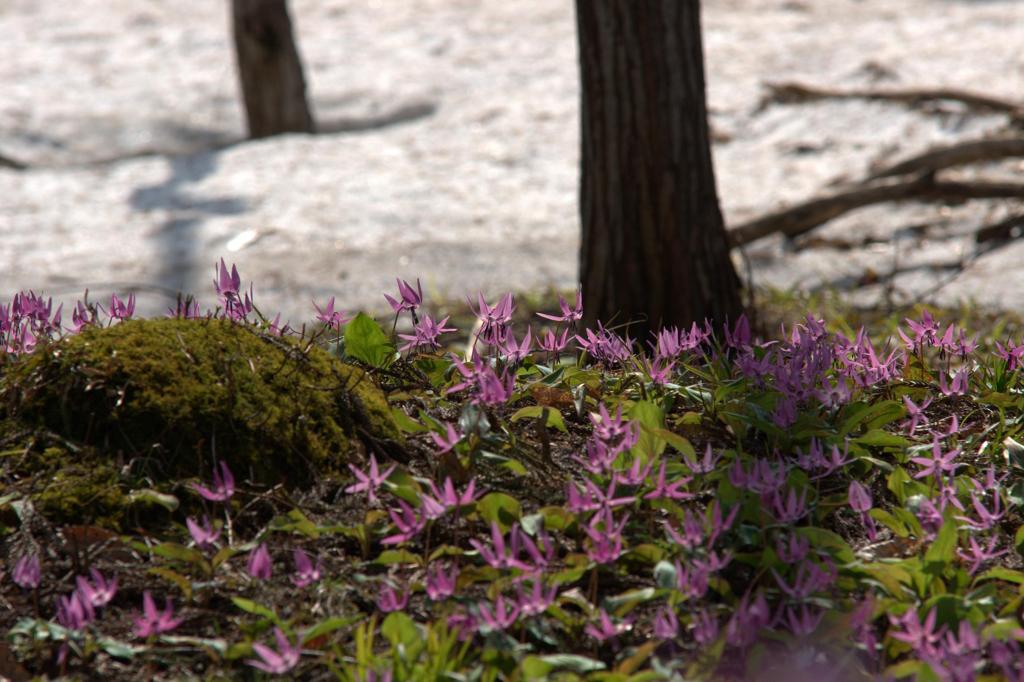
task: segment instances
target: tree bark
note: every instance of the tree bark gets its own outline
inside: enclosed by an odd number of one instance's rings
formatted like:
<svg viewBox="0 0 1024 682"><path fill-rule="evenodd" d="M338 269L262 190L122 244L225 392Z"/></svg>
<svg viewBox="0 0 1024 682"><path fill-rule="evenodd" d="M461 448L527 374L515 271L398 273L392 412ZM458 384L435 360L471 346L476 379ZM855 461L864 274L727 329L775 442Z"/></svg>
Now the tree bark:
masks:
<svg viewBox="0 0 1024 682"><path fill-rule="evenodd" d="M709 319L718 325L741 314L739 280L729 255L730 248L718 202L710 149L698 0L576 0L582 94L582 111L580 208L582 225L580 268L586 325L629 322L631 336L646 340L648 333L669 325L687 325Z"/></svg>
<svg viewBox="0 0 1024 682"><path fill-rule="evenodd" d="M301 62L294 38L286 0L232 0L233 29L238 70L250 137L257 138L289 132L314 133L314 123L306 98L306 86Z"/></svg>

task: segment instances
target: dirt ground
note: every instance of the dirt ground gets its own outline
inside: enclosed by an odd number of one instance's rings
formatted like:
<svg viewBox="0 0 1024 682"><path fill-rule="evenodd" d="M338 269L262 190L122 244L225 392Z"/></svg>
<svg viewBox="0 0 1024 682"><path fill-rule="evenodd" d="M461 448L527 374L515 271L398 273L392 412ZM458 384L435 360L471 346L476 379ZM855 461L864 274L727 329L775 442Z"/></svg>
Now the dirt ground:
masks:
<svg viewBox="0 0 1024 682"><path fill-rule="evenodd" d="M420 277L433 296L574 286L577 266L578 89L573 3L566 0L294 0L291 4L321 136L289 136L239 145L243 133L225 3L194 0L139 2L132 0L0 0L0 155L29 164L23 172L0 166L0 300L26 287L72 302L86 287L95 298L134 291L142 314L162 314L178 290L193 291L211 305L213 264L222 255L255 283L257 304L296 323L311 318L311 300L336 295L343 307L379 310L395 276ZM1004 0L705 0L704 34L718 186L728 222L733 225L865 175L874 164L894 161L941 143L978 138L1005 129L1006 116L971 113L952 101L926 110L863 100L764 105L765 82L792 81L836 87L957 87L1024 102L1024 2ZM1009 201L976 201L957 206L885 205L854 212L817 231L813 243L798 249L770 237L747 248L749 274L756 285L840 289L868 304L890 299L950 302L965 298L1013 309L1024 308L1024 241L979 254L972 231L1021 209ZM1024 163L1018 160L980 168L990 178L1024 178Z"/></svg>

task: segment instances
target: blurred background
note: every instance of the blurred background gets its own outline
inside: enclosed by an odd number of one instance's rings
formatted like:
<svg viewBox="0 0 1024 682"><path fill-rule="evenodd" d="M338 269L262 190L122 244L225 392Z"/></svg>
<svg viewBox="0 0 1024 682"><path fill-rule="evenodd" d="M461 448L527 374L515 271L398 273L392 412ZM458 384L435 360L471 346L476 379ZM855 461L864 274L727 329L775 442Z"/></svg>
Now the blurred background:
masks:
<svg viewBox="0 0 1024 682"><path fill-rule="evenodd" d="M0 0L0 301L29 288L72 304L88 288L92 301L135 292L141 315L162 314L184 290L212 308L214 265L221 256L254 285L257 307L296 325L313 317L312 303L334 295L344 310L382 311L395 277L419 278L432 297L576 287L578 252L579 83L573 3L568 0L293 0L288 5L316 134L292 133L250 141L236 63L231 3L208 0ZM717 183L727 225L735 226L857 181L874 169L934 147L1021 130L1011 112L975 108L953 98L919 106L864 97L826 97L792 102L769 86L785 82L837 90L955 88L1024 103L1024 2L1009 0L709 0L703 3L704 44ZM839 291L869 305L892 299L951 303L964 298L1024 308L1023 248L1012 233L997 246L978 244L976 231L1022 213L1020 198L953 203L879 204L843 215L797 241L770 235L733 252L742 276L757 286ZM1010 182L1024 178L1021 159L1004 158L963 169L963 177Z"/></svg>

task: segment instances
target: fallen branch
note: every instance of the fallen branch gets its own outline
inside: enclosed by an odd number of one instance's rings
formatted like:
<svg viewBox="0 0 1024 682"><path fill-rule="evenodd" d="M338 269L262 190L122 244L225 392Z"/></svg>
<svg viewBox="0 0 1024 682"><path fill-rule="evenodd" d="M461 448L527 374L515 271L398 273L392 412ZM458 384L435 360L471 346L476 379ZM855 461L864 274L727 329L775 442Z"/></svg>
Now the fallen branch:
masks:
<svg viewBox="0 0 1024 682"><path fill-rule="evenodd" d="M14 170L25 170L28 166L24 163L0 154L0 167L10 168Z"/></svg>
<svg viewBox="0 0 1024 682"><path fill-rule="evenodd" d="M1024 104L955 88L915 88L883 90L859 89L851 89L845 90L814 86L795 82L766 83L769 93L762 105L767 101L784 102L804 102L830 98L847 99L862 99L892 101L915 105L930 101L952 100L960 102L971 109L984 111L1005 113L1016 119L1024 118Z"/></svg>
<svg viewBox="0 0 1024 682"><path fill-rule="evenodd" d="M806 202L737 226L728 231L734 246L742 246L775 233L791 238L801 235L822 224L852 210L873 204L894 201L929 201L960 202L973 199L1006 198L1024 198L1024 184L1016 183L939 181L930 174L908 181L856 188Z"/></svg>
<svg viewBox="0 0 1024 682"><path fill-rule="evenodd" d="M975 234L975 241L980 244L988 242L1009 240L1024 232L1024 214L1019 214L1008 218L997 223L980 228Z"/></svg>
<svg viewBox="0 0 1024 682"><path fill-rule="evenodd" d="M1003 138L971 141L932 149L928 151L877 171L868 177L868 181L888 177L921 173L934 173L945 168L983 161L991 161L1020 156L1024 156L1024 138Z"/></svg>

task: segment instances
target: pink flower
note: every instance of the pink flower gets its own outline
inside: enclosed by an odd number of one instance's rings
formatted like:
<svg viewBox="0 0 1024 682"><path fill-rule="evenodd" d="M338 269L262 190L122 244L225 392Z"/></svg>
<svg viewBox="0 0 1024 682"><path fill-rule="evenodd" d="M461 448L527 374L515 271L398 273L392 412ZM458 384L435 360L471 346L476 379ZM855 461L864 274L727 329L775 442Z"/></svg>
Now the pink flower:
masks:
<svg viewBox="0 0 1024 682"><path fill-rule="evenodd" d="M293 646L280 628L275 626L274 634L278 649L277 651L261 643L254 643L252 647L254 652L263 660L249 659L244 661L249 665L271 674L285 674L292 670L299 661L302 649L300 641Z"/></svg>
<svg viewBox="0 0 1024 682"><path fill-rule="evenodd" d="M39 586L41 579L41 571L39 559L36 554L28 554L23 556L16 562L12 576L13 581L22 588L28 590L34 589Z"/></svg>
<svg viewBox="0 0 1024 682"><path fill-rule="evenodd" d="M183 620L174 618L173 607L171 599L167 597L165 610L161 613L156 609L153 599L149 591L144 591L143 598L143 617L135 619L135 632L138 637L143 638L174 630Z"/></svg>
<svg viewBox="0 0 1024 682"><path fill-rule="evenodd" d="M213 490L208 489L198 484L192 484L193 489L201 495L204 499L214 502L224 502L231 498L234 492L234 478L226 462L221 461L215 465L213 476Z"/></svg>
<svg viewBox="0 0 1024 682"><path fill-rule="evenodd" d="M409 592L400 593L393 588L390 584L385 584L381 589L378 597L377 604L381 611L386 613L401 610L405 608L408 602L409 596Z"/></svg>
<svg viewBox="0 0 1024 682"><path fill-rule="evenodd" d="M302 550L297 549L293 551L293 559L295 566L295 574L290 578L296 586L301 588L320 580L322 566L320 561L314 566L309 556Z"/></svg>
<svg viewBox="0 0 1024 682"><path fill-rule="evenodd" d="M76 577L77 592L94 607L103 607L111 601L117 592L117 578L108 581L97 568L90 568L90 574L93 580L91 584L87 578L80 576Z"/></svg>
<svg viewBox="0 0 1024 682"><path fill-rule="evenodd" d="M214 530L208 517L204 515L202 527L191 517L186 518L186 525L191 536L197 547L204 549L212 548L220 535L220 529Z"/></svg>
<svg viewBox="0 0 1024 682"><path fill-rule="evenodd" d="M459 571L457 566L452 566L449 572L445 573L441 564L434 564L427 572L425 588L429 598L433 601L438 601L454 595Z"/></svg>
<svg viewBox="0 0 1024 682"><path fill-rule="evenodd" d="M317 311L316 319L335 330L339 330L341 326L347 323L351 318L340 311L334 311L335 297L331 296L323 310L314 302L313 304Z"/></svg>
<svg viewBox="0 0 1024 682"><path fill-rule="evenodd" d="M272 562L269 552L265 543L261 543L250 555L247 567L248 572L253 578L265 580L270 579L272 571Z"/></svg>
<svg viewBox="0 0 1024 682"><path fill-rule="evenodd" d="M616 637L631 628L631 621L627 619L617 624L613 622L610 616L603 609L599 609L599 624L588 624L585 628L585 632L598 641L603 642Z"/></svg>
<svg viewBox="0 0 1024 682"><path fill-rule="evenodd" d="M370 467L369 474L365 473L351 464L347 465L356 477L358 482L345 488L345 492L352 493L366 491L368 495L368 500L372 503L376 502L377 498L375 492L387 479L388 477L397 466L393 464L381 473L375 456L371 454L370 459Z"/></svg>

